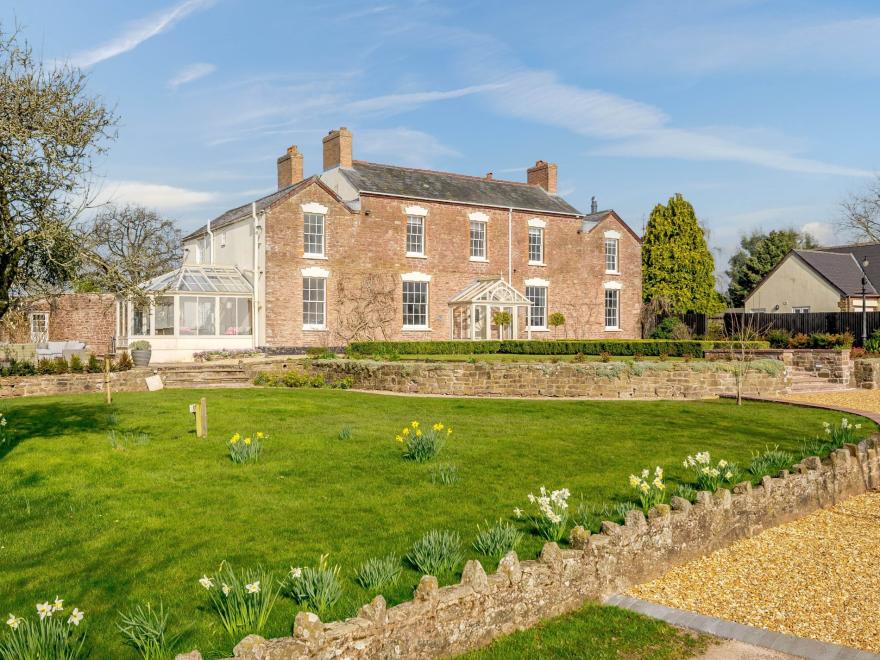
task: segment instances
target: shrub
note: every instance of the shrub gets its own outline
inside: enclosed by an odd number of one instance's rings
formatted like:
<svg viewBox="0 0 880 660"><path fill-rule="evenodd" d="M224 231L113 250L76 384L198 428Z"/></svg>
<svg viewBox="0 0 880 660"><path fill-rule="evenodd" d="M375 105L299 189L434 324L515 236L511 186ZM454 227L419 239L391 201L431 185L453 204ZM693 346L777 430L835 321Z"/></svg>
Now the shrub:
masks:
<svg viewBox="0 0 880 660"><path fill-rule="evenodd" d="M771 329L767 335L767 339L771 348L788 348L791 337L791 332L785 329Z"/></svg>
<svg viewBox="0 0 880 660"><path fill-rule="evenodd" d="M404 446L403 458L421 463L429 461L439 453L445 441L452 433L452 429L439 422L433 424L429 430L422 430L420 422L413 420L410 426L406 427L395 437L395 441Z"/></svg>
<svg viewBox="0 0 880 660"><path fill-rule="evenodd" d="M667 340L639 339L599 340L505 340L469 341L461 340L439 341L380 341L352 342L347 349L348 356L359 355L386 358L390 355L435 355L439 354L462 355L486 354L575 355L580 352L586 355L600 355L603 351L615 356L625 356L637 354L656 356L663 351L674 357L703 357L704 351L712 348L723 349L733 345L728 341ZM755 349L768 348L769 344L763 341L745 342L745 347ZM743 342L735 342L738 349Z"/></svg>
<svg viewBox="0 0 880 660"><path fill-rule="evenodd" d="M606 352L602 352L600 355L600 361L606 363L611 361L611 357L610 353Z"/></svg>
<svg viewBox="0 0 880 660"><path fill-rule="evenodd" d="M231 460L235 463L239 464L253 462L257 462L263 450L263 440L268 438L265 433L259 431L252 435L242 438L241 434L237 432L230 437L227 446Z"/></svg>
<svg viewBox="0 0 880 660"><path fill-rule="evenodd" d="M37 373L41 375L47 375L54 374L55 370L54 361L45 358L38 360L37 369Z"/></svg>
<svg viewBox="0 0 880 660"><path fill-rule="evenodd" d="M808 348L810 345L810 336L802 333L798 333L793 335L789 341L789 348L795 349L799 349Z"/></svg>
<svg viewBox="0 0 880 660"><path fill-rule="evenodd" d="M864 348L866 352L872 354L876 354L880 353L880 329L873 331L869 338L865 341Z"/></svg>
<svg viewBox="0 0 880 660"><path fill-rule="evenodd" d="M84 652L85 633L78 628L85 614L75 606L68 617L58 613L63 611L63 600L56 597L54 602L37 603L36 608L40 618L34 621L26 620L9 613L6 623L10 630L4 637L0 638L0 660L46 659L59 660L75 660L88 654Z"/></svg>
<svg viewBox="0 0 880 660"><path fill-rule="evenodd" d="M500 558L508 552L515 550L524 535L511 523L500 519L490 526L487 521L485 529L478 527L478 533L473 545L474 549L480 554L490 557Z"/></svg>
<svg viewBox="0 0 880 660"><path fill-rule="evenodd" d="M444 463L436 466L431 473L431 482L446 485L453 485L459 481L459 473L457 467L453 464Z"/></svg>
<svg viewBox="0 0 880 660"><path fill-rule="evenodd" d="M5 367L0 368L0 376L28 376L38 374L37 366L33 363L28 361L23 361L14 359L10 359Z"/></svg>
<svg viewBox="0 0 880 660"><path fill-rule="evenodd" d="M198 362L207 361L211 361L234 358L258 357L263 355L263 352L246 349L234 349L232 350L218 350L198 352L193 354L194 360Z"/></svg>
<svg viewBox="0 0 880 660"><path fill-rule="evenodd" d="M87 369L89 373L96 373L102 371L101 366L95 354L91 353L88 359L87 365Z"/></svg>
<svg viewBox="0 0 880 660"><path fill-rule="evenodd" d="M853 335L849 332L840 334L824 333L814 333L810 335L808 345L810 348L823 349L840 349L851 348L854 340Z"/></svg>
<svg viewBox="0 0 880 660"><path fill-rule="evenodd" d="M353 434L352 428L347 425L342 427L338 434L338 439L341 441L351 441Z"/></svg>
<svg viewBox="0 0 880 660"><path fill-rule="evenodd" d="M686 324L680 319L676 317L666 317L660 322L651 334L650 339L674 339L678 340L685 339L690 339L690 332Z"/></svg>
<svg viewBox="0 0 880 660"><path fill-rule="evenodd" d="M231 637L261 632L266 624L279 594L279 586L275 576L259 567L255 569L246 569L238 574L225 560L216 574L210 576L204 575L199 582L208 592L213 608L220 617L222 626Z"/></svg>
<svg viewBox="0 0 880 660"><path fill-rule="evenodd" d="M306 356L311 359L333 359L336 357L335 354L326 347L310 347L306 349Z"/></svg>
<svg viewBox="0 0 880 660"><path fill-rule="evenodd" d="M690 471L698 489L714 492L724 485L731 485L737 483L741 475L738 466L723 459L719 460L716 465L712 465L710 452L698 452L693 456L688 456L683 462L683 467Z"/></svg>
<svg viewBox="0 0 880 660"><path fill-rule="evenodd" d="M566 322L565 316L560 312L554 312L549 315L548 320L548 326L554 329L554 333L558 331L558 328L564 326Z"/></svg>
<svg viewBox="0 0 880 660"><path fill-rule="evenodd" d="M771 448L767 448L762 452L753 452L751 461L748 469L751 474L755 476L760 476L777 473L781 470L791 468L795 461L794 455L789 452L779 449L778 445Z"/></svg>
<svg viewBox="0 0 880 660"><path fill-rule="evenodd" d="M317 566L293 567L289 571L285 585L285 592L296 601L316 610L317 614L321 615L338 602L344 592L339 578L340 568L337 564L330 568L327 554L323 554L320 558Z"/></svg>
<svg viewBox="0 0 880 660"><path fill-rule="evenodd" d="M698 490L687 484L678 484L673 492L673 495L687 500L692 503L696 502Z"/></svg>
<svg viewBox="0 0 880 660"><path fill-rule="evenodd" d="M629 484L636 492L643 512L647 514L656 505L664 502L666 497L666 487L663 481L663 471L661 467L656 466L654 472L654 476L651 480L651 474L649 469L643 469L639 477L632 473L629 478Z"/></svg>
<svg viewBox="0 0 880 660"><path fill-rule="evenodd" d="M850 356L853 360L862 358L867 355L867 351L863 348L852 348L850 352Z"/></svg>
<svg viewBox="0 0 880 660"><path fill-rule="evenodd" d="M69 367L70 373L83 373L84 369L84 366L81 359L79 355L73 354L70 359Z"/></svg>
<svg viewBox="0 0 880 660"><path fill-rule="evenodd" d="M558 542L565 537L569 515L568 500L570 496L569 490L565 488L549 492L542 485L537 496L532 493L527 494L529 502L537 508L537 513L531 512L528 516L536 532L548 540ZM514 512L517 518L522 517L523 513L518 507Z"/></svg>
<svg viewBox="0 0 880 660"><path fill-rule="evenodd" d="M356 573L356 580L366 591L376 591L385 587L396 585L402 573L402 567L399 559L395 554L390 554L385 557L379 558L371 558L361 564Z"/></svg>
<svg viewBox="0 0 880 660"><path fill-rule="evenodd" d="M122 352L114 362L111 368L114 371L126 371L132 369L134 365L132 360L128 352Z"/></svg>
<svg viewBox="0 0 880 660"><path fill-rule="evenodd" d="M431 530L414 543L406 558L413 567L427 575L437 576L454 571L463 559L460 536L457 532L445 530Z"/></svg>
<svg viewBox="0 0 880 660"><path fill-rule="evenodd" d="M168 623L169 615L160 601L158 608L154 610L149 602L145 607L137 605L126 613L120 612L117 627L123 637L126 644L134 649L139 656L145 660L163 660L173 657L175 646L181 635L168 635Z"/></svg>
<svg viewBox="0 0 880 660"><path fill-rule="evenodd" d="M503 310L498 310L493 313L492 318L493 322L496 326L503 327L507 327L511 325L513 318L511 313Z"/></svg>
<svg viewBox="0 0 880 660"><path fill-rule="evenodd" d="M574 518L574 523L592 531L598 531L601 527L601 523L605 521L620 523L624 521L627 513L639 507L635 503L627 500L597 505L580 500Z"/></svg>
<svg viewBox="0 0 880 660"><path fill-rule="evenodd" d="M133 342L129 346L129 350L151 350L151 345L149 341L145 340L138 340Z"/></svg>
<svg viewBox="0 0 880 660"><path fill-rule="evenodd" d="M313 375L293 370L282 373L270 372L260 372L254 377L253 384L258 385L276 387L301 388L309 387L314 388L328 388L349 389L353 384L353 378L348 376L336 381L326 381L321 375Z"/></svg>

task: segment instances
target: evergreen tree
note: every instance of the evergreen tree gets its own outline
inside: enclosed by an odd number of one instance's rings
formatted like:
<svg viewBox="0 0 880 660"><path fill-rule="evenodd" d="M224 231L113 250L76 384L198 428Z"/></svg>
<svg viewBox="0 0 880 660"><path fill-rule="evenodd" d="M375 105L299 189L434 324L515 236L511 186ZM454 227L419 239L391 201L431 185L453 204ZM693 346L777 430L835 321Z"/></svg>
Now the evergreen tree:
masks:
<svg viewBox="0 0 880 660"><path fill-rule="evenodd" d="M728 294L734 308L743 306L745 298L757 285L784 257L792 249L812 249L819 246L810 234L791 229L770 231L768 235L759 231L754 231L740 240L740 250L731 257L726 273L730 280Z"/></svg>
<svg viewBox="0 0 880 660"><path fill-rule="evenodd" d="M715 290L714 261L692 206L680 193L670 198L667 205L658 204L651 213L643 240L642 251L643 294L645 302L661 298L669 312L675 314L688 312L714 313L723 308L723 302L719 293Z"/></svg>

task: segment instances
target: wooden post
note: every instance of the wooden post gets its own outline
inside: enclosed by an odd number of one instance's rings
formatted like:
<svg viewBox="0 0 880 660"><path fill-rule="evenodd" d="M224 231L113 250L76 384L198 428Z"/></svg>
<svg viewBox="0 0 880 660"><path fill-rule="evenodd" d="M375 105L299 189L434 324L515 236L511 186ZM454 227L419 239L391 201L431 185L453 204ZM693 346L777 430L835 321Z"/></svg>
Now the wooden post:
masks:
<svg viewBox="0 0 880 660"><path fill-rule="evenodd" d="M110 379L110 370L111 360L109 354L104 354L104 382L106 394L106 401L107 405L112 404L112 397Z"/></svg>
<svg viewBox="0 0 880 660"><path fill-rule="evenodd" d="M198 412L201 422L202 437L207 437L208 433L207 401L205 397L201 397L199 405Z"/></svg>

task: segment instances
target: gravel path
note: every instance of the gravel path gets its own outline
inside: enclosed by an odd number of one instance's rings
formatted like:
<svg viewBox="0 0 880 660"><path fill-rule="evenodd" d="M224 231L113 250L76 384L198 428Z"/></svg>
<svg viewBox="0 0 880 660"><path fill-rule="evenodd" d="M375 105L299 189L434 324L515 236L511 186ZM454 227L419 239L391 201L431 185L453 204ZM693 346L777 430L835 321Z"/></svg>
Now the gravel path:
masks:
<svg viewBox="0 0 880 660"><path fill-rule="evenodd" d="M848 389L850 390L842 390L823 392L792 394L786 396L785 400L813 403L833 406L876 413L880 413L880 390Z"/></svg>
<svg viewBox="0 0 880 660"><path fill-rule="evenodd" d="M880 493L871 493L848 500L830 509L818 511L799 520L772 529L672 570L661 578L630 590L629 595L663 605L784 633L880 653L880 529Z"/></svg>

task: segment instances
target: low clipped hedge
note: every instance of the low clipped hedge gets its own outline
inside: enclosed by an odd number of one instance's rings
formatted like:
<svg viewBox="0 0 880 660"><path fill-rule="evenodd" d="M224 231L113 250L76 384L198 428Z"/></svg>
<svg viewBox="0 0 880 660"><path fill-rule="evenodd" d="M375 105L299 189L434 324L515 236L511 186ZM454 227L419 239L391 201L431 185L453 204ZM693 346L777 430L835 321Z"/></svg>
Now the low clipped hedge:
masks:
<svg viewBox="0 0 880 660"><path fill-rule="evenodd" d="M478 341L376 341L352 342L347 349L350 355L441 355L494 354L569 355L600 355L604 353L613 356L655 356L666 355L670 357L703 357L705 350L729 348L732 344L741 349L742 344L737 342L688 340L641 340L500 340ZM746 342L746 347L752 349L769 349L769 343L765 341Z"/></svg>

